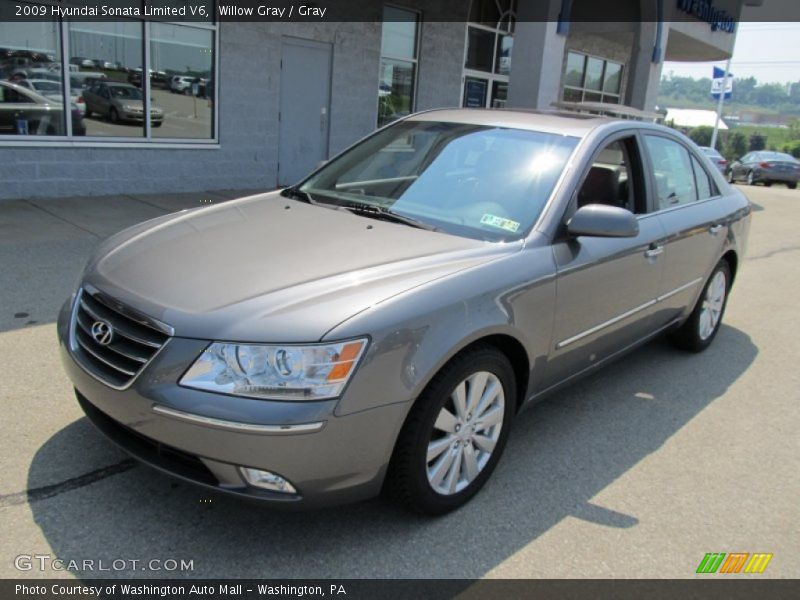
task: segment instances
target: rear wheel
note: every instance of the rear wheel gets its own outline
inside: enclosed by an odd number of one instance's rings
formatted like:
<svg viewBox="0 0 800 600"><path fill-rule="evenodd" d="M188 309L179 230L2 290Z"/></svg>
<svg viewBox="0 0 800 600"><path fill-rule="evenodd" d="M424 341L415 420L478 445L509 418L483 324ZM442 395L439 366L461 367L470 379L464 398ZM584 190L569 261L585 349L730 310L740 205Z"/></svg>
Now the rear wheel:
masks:
<svg viewBox="0 0 800 600"><path fill-rule="evenodd" d="M463 505L479 491L494 470L506 443L516 405L516 385L513 369L506 356L491 346L482 346L462 354L446 365L432 381L414 405L398 438L387 476L385 492L393 499L416 511L434 515L446 513Z"/></svg>
<svg viewBox="0 0 800 600"><path fill-rule="evenodd" d="M786 184L789 189L793 189L793 190L797 188L797 182L791 182Z"/></svg>
<svg viewBox="0 0 800 600"><path fill-rule="evenodd" d="M708 280L688 320L677 330L670 335L671 341L680 348L695 352L699 352L706 349L711 344L719 329L726 305L731 282L731 272L728 262L723 259L717 265Z"/></svg>

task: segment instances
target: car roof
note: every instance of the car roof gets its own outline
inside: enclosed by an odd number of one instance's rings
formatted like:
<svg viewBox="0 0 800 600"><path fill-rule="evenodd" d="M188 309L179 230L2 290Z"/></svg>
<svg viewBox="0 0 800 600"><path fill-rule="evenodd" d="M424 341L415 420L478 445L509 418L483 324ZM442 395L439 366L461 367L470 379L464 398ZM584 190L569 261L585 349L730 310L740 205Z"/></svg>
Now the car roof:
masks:
<svg viewBox="0 0 800 600"><path fill-rule="evenodd" d="M621 122L638 126L640 122L600 116L560 111L546 111L510 109L466 109L445 109L433 110L415 114L407 119L413 121L465 123L470 124L521 129L579 137L584 137L593 130L603 125Z"/></svg>

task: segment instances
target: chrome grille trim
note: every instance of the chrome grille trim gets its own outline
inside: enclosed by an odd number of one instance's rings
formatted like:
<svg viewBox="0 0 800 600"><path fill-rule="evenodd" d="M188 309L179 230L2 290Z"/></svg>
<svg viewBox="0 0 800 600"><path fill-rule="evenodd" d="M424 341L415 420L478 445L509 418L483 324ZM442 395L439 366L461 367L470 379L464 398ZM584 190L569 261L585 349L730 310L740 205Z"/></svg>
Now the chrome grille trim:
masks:
<svg viewBox="0 0 800 600"><path fill-rule="evenodd" d="M173 332L172 328L129 308L88 286L84 286L76 294L71 315L69 337L69 350L78 365L92 377L112 388L119 390L128 388L149 363L154 359L168 341ZM92 333L93 321L105 321L113 330L113 336L109 344L103 345L96 341Z"/></svg>

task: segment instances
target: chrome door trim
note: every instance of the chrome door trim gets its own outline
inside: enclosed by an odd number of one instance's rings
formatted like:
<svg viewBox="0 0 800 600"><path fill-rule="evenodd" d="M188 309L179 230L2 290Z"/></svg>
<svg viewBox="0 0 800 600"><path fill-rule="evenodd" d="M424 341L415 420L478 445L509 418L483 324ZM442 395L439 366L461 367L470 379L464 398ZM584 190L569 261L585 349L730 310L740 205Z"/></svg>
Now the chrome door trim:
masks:
<svg viewBox="0 0 800 600"><path fill-rule="evenodd" d="M690 282L672 290L664 294L637 307L627 311L593 327L564 340L556 343L556 349L561 349L573 343L600 331L625 319L694 286L703 281L703 278L698 278Z"/></svg>
<svg viewBox="0 0 800 600"><path fill-rule="evenodd" d="M238 422L209 417L186 412L154 404L151 410L157 414L167 417L198 425L245 433L279 435L285 435L318 432L325 426L325 421L297 424L285 424L281 425L271 424L258 424Z"/></svg>
<svg viewBox="0 0 800 600"><path fill-rule="evenodd" d="M657 302L661 302L677 294L694 286L703 281L702 277L694 280L677 288L656 298Z"/></svg>
<svg viewBox="0 0 800 600"><path fill-rule="evenodd" d="M656 304L658 300L654 299L639 306L595 326L576 335L557 343L556 349L560 349L577 341L595 333L614 324Z"/></svg>

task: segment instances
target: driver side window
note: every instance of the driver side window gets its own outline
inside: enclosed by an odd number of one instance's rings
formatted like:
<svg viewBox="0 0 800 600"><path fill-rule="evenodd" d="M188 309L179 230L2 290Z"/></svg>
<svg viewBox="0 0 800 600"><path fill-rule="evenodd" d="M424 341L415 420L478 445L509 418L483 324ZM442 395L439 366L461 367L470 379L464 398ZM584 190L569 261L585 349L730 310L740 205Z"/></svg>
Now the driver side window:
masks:
<svg viewBox="0 0 800 600"><path fill-rule="evenodd" d="M646 204L642 186L641 165L635 137L631 136L613 141L604 147L595 155L591 166L585 176L577 195L577 208L590 204L600 204L624 208L636 214L646 213Z"/></svg>

